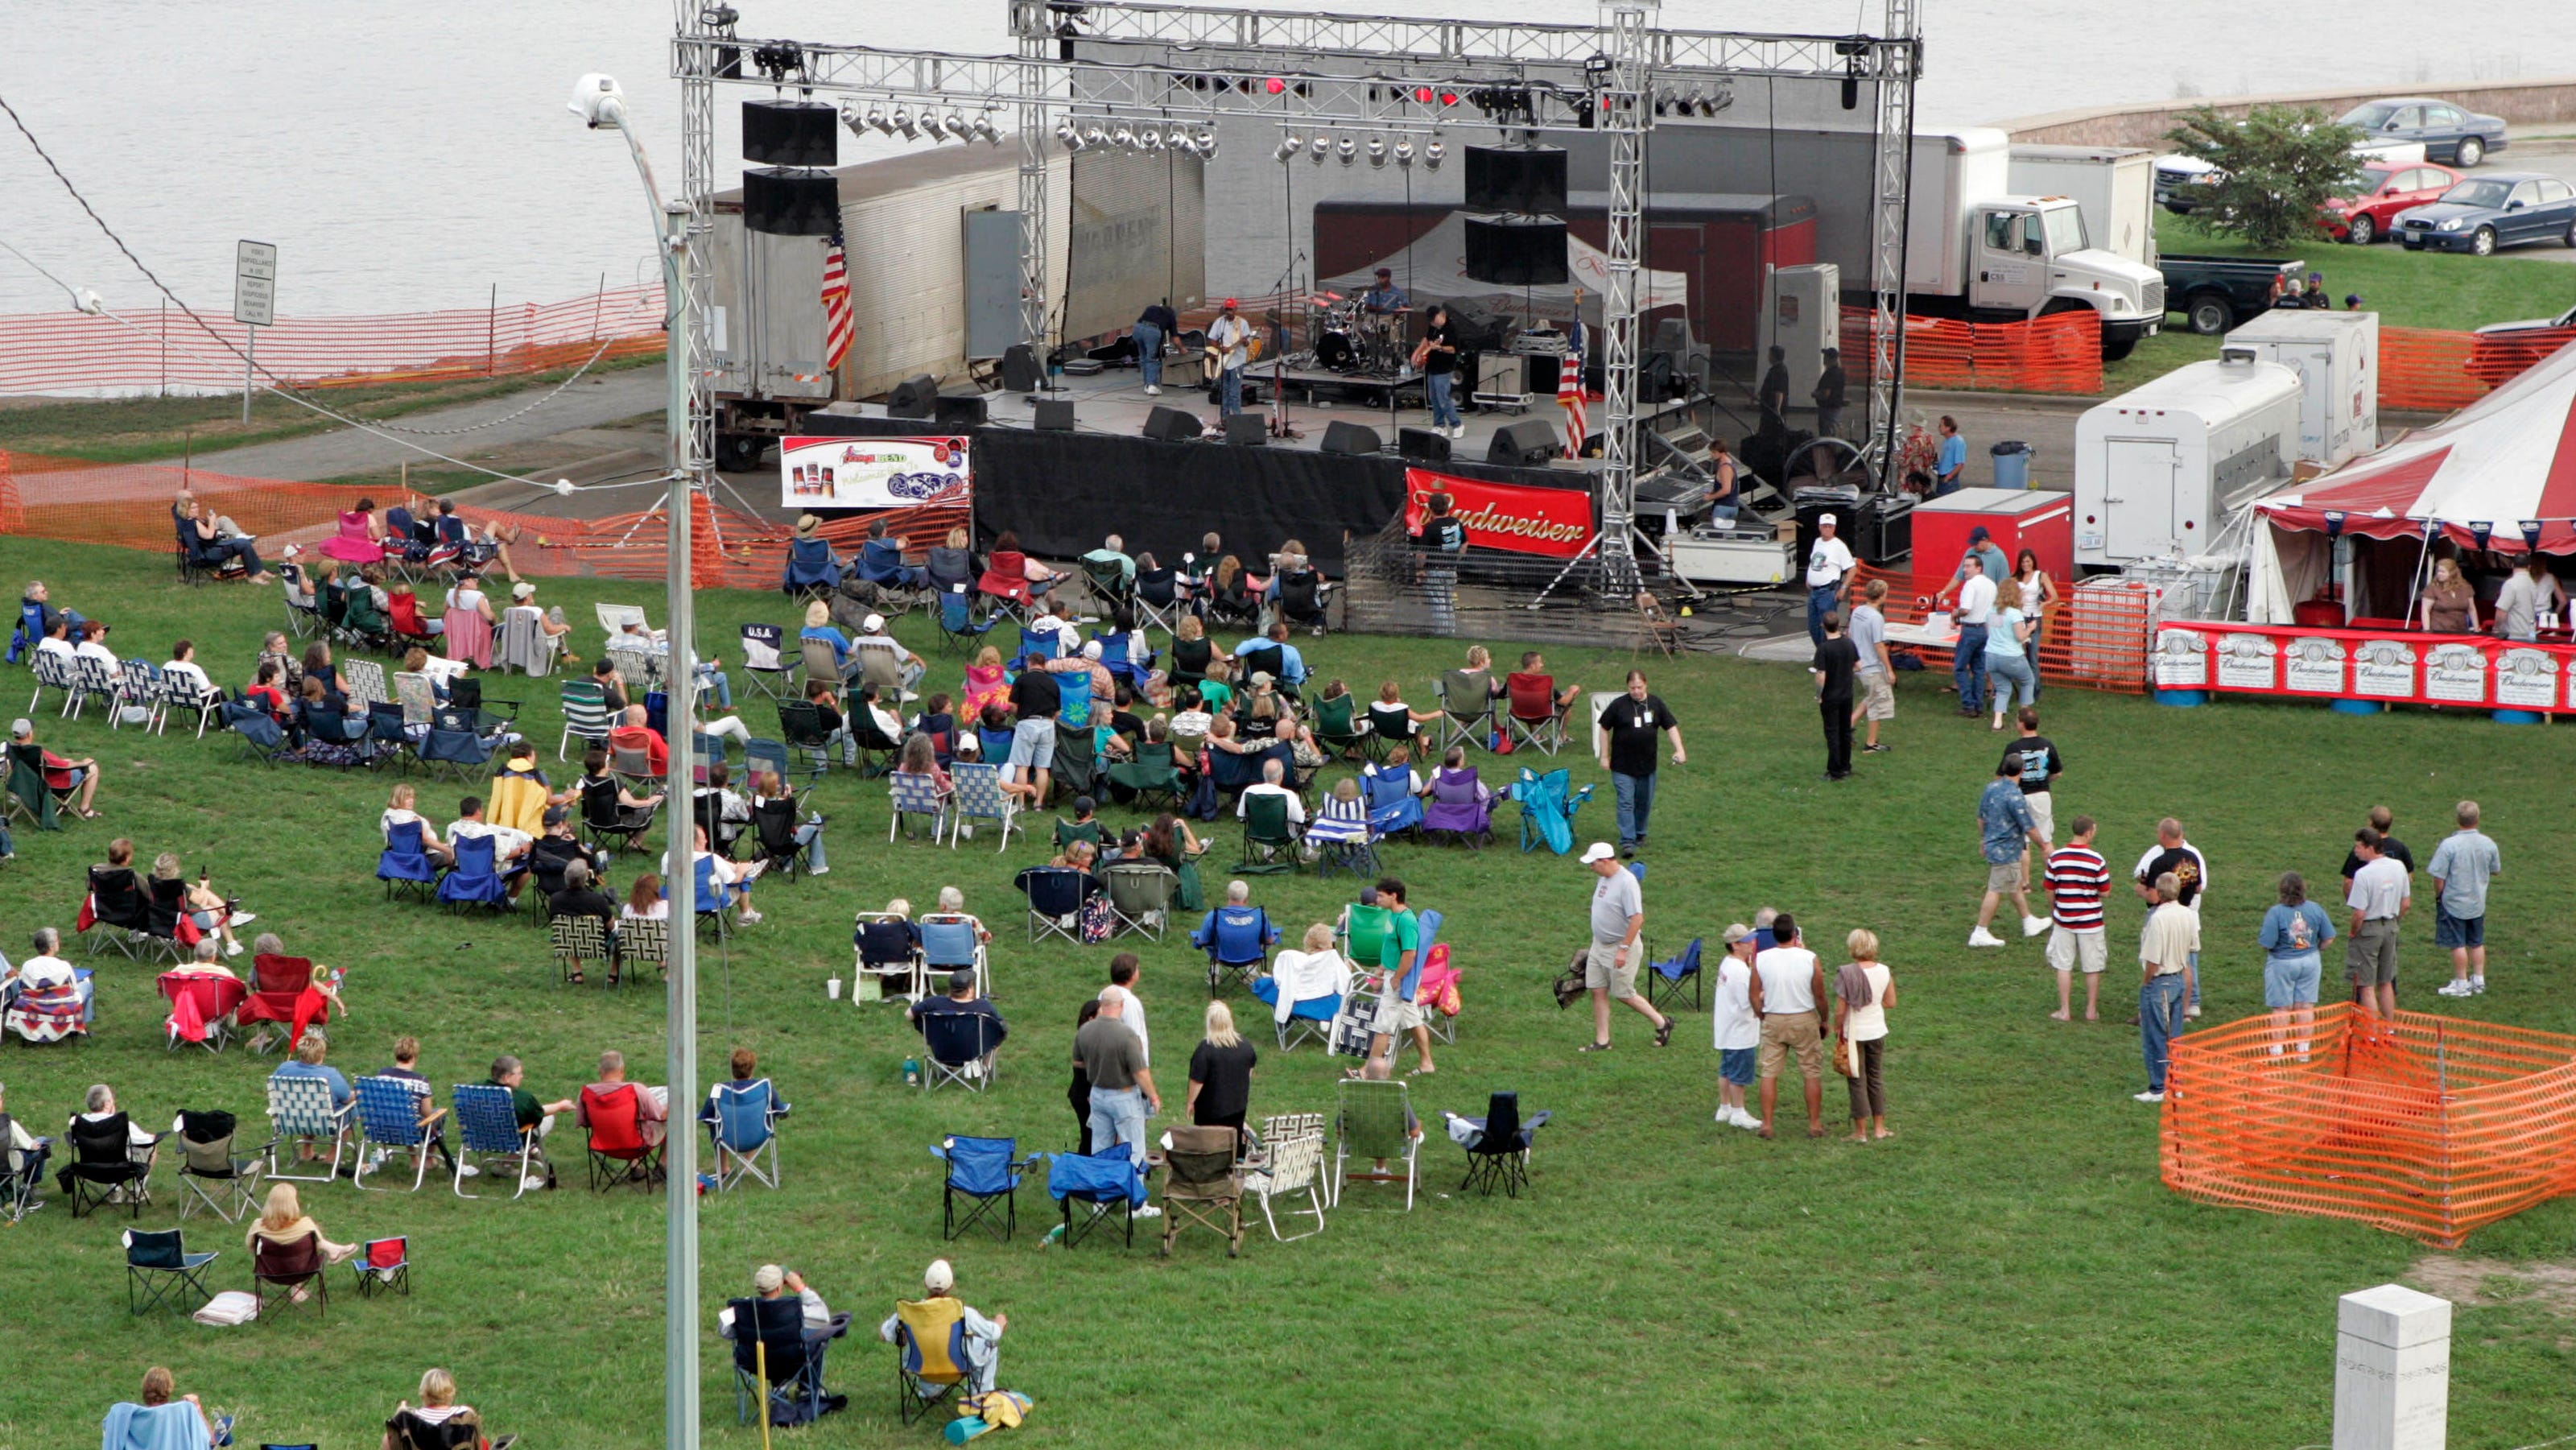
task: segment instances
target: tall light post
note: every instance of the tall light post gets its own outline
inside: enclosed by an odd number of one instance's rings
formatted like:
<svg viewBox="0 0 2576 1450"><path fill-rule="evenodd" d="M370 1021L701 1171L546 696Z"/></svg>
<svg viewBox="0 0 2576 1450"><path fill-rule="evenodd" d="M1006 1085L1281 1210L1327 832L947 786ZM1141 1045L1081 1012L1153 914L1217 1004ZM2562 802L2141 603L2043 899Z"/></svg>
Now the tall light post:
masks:
<svg viewBox="0 0 2576 1450"><path fill-rule="evenodd" d="M626 141L649 201L671 315L668 326L666 424L670 464L667 599L668 629L666 735L687 740L674 725L692 722L695 681L689 526L697 476L689 412L689 291L686 280L689 208L663 198L614 78L593 72L579 80L568 108L594 130L614 127ZM666 1135L666 1336L665 1443L669 1450L697 1450L699 1443L697 1176L693 1131ZM669 904L667 1093L684 1114L695 1112L696 1052L694 861L691 752L686 747L669 750L664 813L667 830L666 889Z"/></svg>

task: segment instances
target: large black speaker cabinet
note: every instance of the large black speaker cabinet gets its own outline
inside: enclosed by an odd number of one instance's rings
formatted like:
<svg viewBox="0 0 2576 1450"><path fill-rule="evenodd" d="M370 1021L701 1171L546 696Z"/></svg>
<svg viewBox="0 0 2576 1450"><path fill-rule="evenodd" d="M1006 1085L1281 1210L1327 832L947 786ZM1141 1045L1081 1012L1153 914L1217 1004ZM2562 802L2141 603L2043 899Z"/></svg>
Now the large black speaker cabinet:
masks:
<svg viewBox="0 0 2576 1450"><path fill-rule="evenodd" d="M1544 465L1560 453L1560 440L1555 425L1543 420L1524 420L1498 429L1489 443L1487 463L1513 466Z"/></svg>
<svg viewBox="0 0 2576 1450"><path fill-rule="evenodd" d="M1405 427L1399 429L1399 453L1408 461L1432 463L1446 463L1451 458L1451 441L1443 432L1433 429Z"/></svg>
<svg viewBox="0 0 2576 1450"><path fill-rule="evenodd" d="M1034 403L1033 428L1039 431L1074 431L1076 427L1075 404L1068 400L1041 398Z"/></svg>
<svg viewBox="0 0 2576 1450"><path fill-rule="evenodd" d="M1471 216L1465 220L1465 272L1473 280L1504 286L1556 286L1568 282L1567 226L1562 220L1509 220Z"/></svg>
<svg viewBox="0 0 2576 1450"><path fill-rule="evenodd" d="M887 401L888 417L902 419L932 419L939 405L938 380L930 374L918 374L907 378L890 391Z"/></svg>
<svg viewBox="0 0 2576 1450"><path fill-rule="evenodd" d="M837 165L837 110L820 102L781 100L750 100L742 104L742 152L746 162L763 166L828 168Z"/></svg>
<svg viewBox="0 0 2576 1450"><path fill-rule="evenodd" d="M1470 212L1491 212L1557 216L1566 211L1568 170L1566 153L1562 148L1534 146L1501 147L1469 145L1464 148L1464 209Z"/></svg>
<svg viewBox="0 0 2576 1450"><path fill-rule="evenodd" d="M828 171L791 168L755 168L744 171L743 220L748 231L770 235L819 237L831 235L838 218L838 180Z"/></svg>
<svg viewBox="0 0 2576 1450"><path fill-rule="evenodd" d="M1259 414L1239 413L1224 418L1224 441L1229 444L1252 446L1267 446L1269 439L1266 419Z"/></svg>
<svg viewBox="0 0 2576 1450"><path fill-rule="evenodd" d="M1039 388L1042 380L1037 356L1032 346L1024 343L1010 345L1002 355L1001 370L1004 390L1016 392L1032 392Z"/></svg>
<svg viewBox="0 0 2576 1450"><path fill-rule="evenodd" d="M941 431L963 431L983 426L988 421L987 402L983 394L938 395L935 405L935 419Z"/></svg>
<svg viewBox="0 0 2576 1450"><path fill-rule="evenodd" d="M1198 416L1185 410L1157 405L1152 410L1143 428L1143 436L1163 441L1193 441L1200 437L1204 431L1202 422Z"/></svg>
<svg viewBox="0 0 2576 1450"><path fill-rule="evenodd" d="M1372 428L1340 420L1330 421L1320 445L1320 451L1327 454L1358 455L1375 455L1380 451L1381 443L1378 433Z"/></svg>

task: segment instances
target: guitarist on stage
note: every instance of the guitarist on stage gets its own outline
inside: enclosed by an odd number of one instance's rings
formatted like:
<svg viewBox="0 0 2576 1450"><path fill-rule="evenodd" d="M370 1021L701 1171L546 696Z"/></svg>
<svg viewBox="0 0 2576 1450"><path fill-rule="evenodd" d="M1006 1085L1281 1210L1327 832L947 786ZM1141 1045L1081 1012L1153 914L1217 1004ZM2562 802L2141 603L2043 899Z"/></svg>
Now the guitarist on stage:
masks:
<svg viewBox="0 0 2576 1450"><path fill-rule="evenodd" d="M1220 371L1220 415L1230 417L1242 412L1243 371L1249 360L1251 343L1259 336L1256 328L1238 315L1238 299L1226 298L1219 315L1207 332L1208 354Z"/></svg>

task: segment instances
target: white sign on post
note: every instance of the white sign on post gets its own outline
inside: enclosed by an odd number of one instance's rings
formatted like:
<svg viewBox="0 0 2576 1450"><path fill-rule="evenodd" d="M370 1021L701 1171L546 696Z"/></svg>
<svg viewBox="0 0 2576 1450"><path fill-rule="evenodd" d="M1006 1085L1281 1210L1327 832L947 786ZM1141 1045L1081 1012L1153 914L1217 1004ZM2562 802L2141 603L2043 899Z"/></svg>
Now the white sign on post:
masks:
<svg viewBox="0 0 2576 1450"><path fill-rule="evenodd" d="M244 240L237 241L236 282L233 317L246 326L245 379L242 422L246 429L250 424L252 400L255 392L255 365L256 329L273 325L277 253L275 244Z"/></svg>

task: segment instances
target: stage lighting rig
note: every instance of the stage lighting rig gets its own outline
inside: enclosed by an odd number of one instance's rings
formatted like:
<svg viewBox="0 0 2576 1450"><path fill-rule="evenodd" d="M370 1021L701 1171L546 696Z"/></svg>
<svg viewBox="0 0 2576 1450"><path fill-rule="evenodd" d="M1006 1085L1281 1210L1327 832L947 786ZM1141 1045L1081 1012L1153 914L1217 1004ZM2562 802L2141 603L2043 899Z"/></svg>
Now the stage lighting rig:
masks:
<svg viewBox="0 0 2576 1450"><path fill-rule="evenodd" d="M1415 160L1415 147L1410 139L1400 139L1395 144L1392 152L1394 160L1399 167L1410 168Z"/></svg>
<svg viewBox="0 0 2576 1450"><path fill-rule="evenodd" d="M1059 143L1069 151L1080 151L1083 147L1083 142L1079 133L1069 120L1059 122L1054 134Z"/></svg>
<svg viewBox="0 0 2576 1450"><path fill-rule="evenodd" d="M1845 65L1840 87L1840 106L1845 111L1857 110L1859 102L1859 84L1865 72L1865 63L1874 46L1864 37L1835 42L1834 53L1844 59Z"/></svg>
<svg viewBox="0 0 2576 1450"><path fill-rule="evenodd" d="M773 41L757 46L752 53L754 67L774 84L784 84L790 74L804 74L805 60L803 48L789 41Z"/></svg>
<svg viewBox="0 0 2576 1450"><path fill-rule="evenodd" d="M1371 136L1366 145L1367 157L1372 168L1382 169L1386 166L1389 156L1389 146L1383 137Z"/></svg>
<svg viewBox="0 0 2576 1450"><path fill-rule="evenodd" d="M1293 131L1284 134L1275 153L1275 158L1282 163L1292 160L1303 147L1303 140Z"/></svg>
<svg viewBox="0 0 2576 1450"><path fill-rule="evenodd" d="M1435 138L1428 143L1423 154L1425 169L1436 171L1440 166L1445 158L1446 153L1444 145L1439 139Z"/></svg>
<svg viewBox="0 0 2576 1450"><path fill-rule="evenodd" d="M916 127L910 113L899 105L892 113L890 120L892 131L907 140L918 139L921 133Z"/></svg>
<svg viewBox="0 0 2576 1450"><path fill-rule="evenodd" d="M1358 153L1358 145L1355 138L1344 134L1336 140L1335 151L1342 165L1346 167L1354 164Z"/></svg>
<svg viewBox="0 0 2576 1450"><path fill-rule="evenodd" d="M1330 152L1331 144L1328 138L1318 134L1310 141L1309 154L1314 164L1320 166Z"/></svg>

